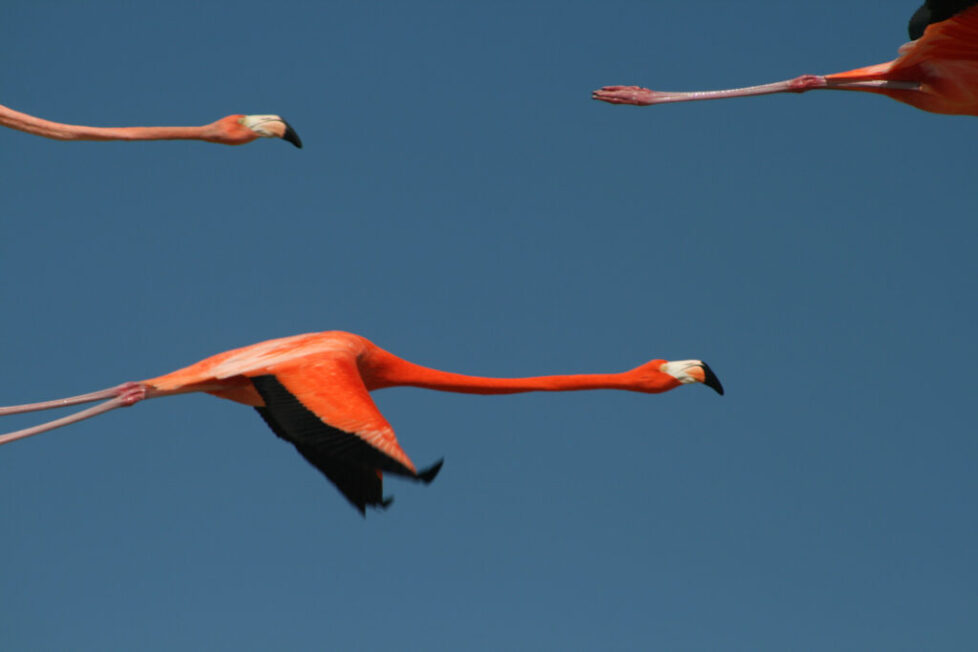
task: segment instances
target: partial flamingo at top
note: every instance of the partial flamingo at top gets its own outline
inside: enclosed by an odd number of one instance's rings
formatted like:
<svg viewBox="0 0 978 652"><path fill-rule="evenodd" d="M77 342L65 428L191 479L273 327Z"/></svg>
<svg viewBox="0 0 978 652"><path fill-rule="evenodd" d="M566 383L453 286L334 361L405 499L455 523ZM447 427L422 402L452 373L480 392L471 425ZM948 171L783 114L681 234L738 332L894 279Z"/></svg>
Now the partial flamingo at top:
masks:
<svg viewBox="0 0 978 652"><path fill-rule="evenodd" d="M978 5L977 0L928 0L911 18L908 29L912 41L899 48L899 57L892 61L829 75L803 75L794 79L755 86L714 91L672 92L655 91L636 86L606 86L592 93L592 98L615 104L648 105L664 103L719 99L790 92L799 93L811 90L847 90L882 94L926 111L945 114L978 115Z"/></svg>
<svg viewBox="0 0 978 652"><path fill-rule="evenodd" d="M100 405L40 425L1 435L0 444L31 436L147 399L194 392L204 392L253 407L277 436L292 444L310 464L323 473L362 514L367 506L385 508L391 500L383 495L383 472L429 484L441 468L441 461L418 471L396 439L394 431L373 402L369 392L395 386L411 386L443 391L477 394L506 394L523 392L613 389L659 394L685 384L702 383L723 395L722 385L707 365L699 360L654 360L621 373L544 376L524 378L489 378L445 372L414 364L387 352L361 336L339 331L326 331L271 340L219 354L163 376L64 399L0 408L0 416L102 401ZM464 422L455 428L465 430Z"/></svg>
<svg viewBox="0 0 978 652"><path fill-rule="evenodd" d="M236 114L227 116L207 125L182 127L96 127L58 123L33 116L0 105L0 125L48 138L59 140L109 141L184 140L197 140L228 145L240 145L249 143L259 138L282 138L300 149L303 145L297 133L284 119L277 115L250 115Z"/></svg>

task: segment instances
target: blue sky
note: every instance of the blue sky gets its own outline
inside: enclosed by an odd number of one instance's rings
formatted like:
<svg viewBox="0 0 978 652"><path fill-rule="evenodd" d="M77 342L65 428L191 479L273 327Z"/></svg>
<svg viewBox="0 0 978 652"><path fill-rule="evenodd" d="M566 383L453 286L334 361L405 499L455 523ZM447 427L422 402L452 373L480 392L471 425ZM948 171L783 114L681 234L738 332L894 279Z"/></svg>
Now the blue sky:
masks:
<svg viewBox="0 0 978 652"><path fill-rule="evenodd" d="M368 3L39 3L11 0L0 6L3 105L50 119L92 125L203 124L230 113L281 113L295 126L307 147L262 141L238 149L201 143L63 143L0 131L1 404L56 398L162 374L217 352L275 337L328 329L352 330L410 361L458 372L502 376L618 371L657 357L706 359L728 389L723 398L698 385L658 396L609 391L482 398L398 387L374 395L409 455L422 466L445 455L445 469L428 488L390 480L393 508L364 518L249 409L202 395L154 401L0 449L0 643L6 649L58 650L583 649L972 649L978 636L975 397L975 148L978 120L928 114L877 96L823 93L637 109L592 102L588 93L604 84L633 83L666 90L726 87L839 71L893 58L916 3L855 2L845 8L789 3L423 3L382 8ZM43 414L3 419L3 432L47 418Z"/></svg>

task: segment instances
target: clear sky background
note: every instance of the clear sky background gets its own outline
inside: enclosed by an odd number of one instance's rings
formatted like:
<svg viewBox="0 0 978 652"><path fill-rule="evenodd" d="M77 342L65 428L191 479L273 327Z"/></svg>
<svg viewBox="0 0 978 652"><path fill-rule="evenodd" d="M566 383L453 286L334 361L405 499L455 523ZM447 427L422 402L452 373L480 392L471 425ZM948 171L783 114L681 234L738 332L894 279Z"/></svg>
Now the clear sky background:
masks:
<svg viewBox="0 0 978 652"><path fill-rule="evenodd" d="M658 396L612 391L484 397L398 388L374 396L419 466L446 457L440 478L427 488L389 478L393 508L361 518L328 483L245 407L203 395L154 401L0 449L0 646L7 650L207 650L971 649L978 639L976 366L977 118L933 115L871 94L817 93L649 108L617 107L589 100L592 88L629 82L666 90L726 87L839 71L892 59L918 2L784 3L677 2L451 3L80 3L7 0L0 7L1 103L51 120L100 126L203 124L230 113L280 113L295 126L306 147L268 140L237 148L200 143L63 143L0 130L0 405L55 398L158 375L218 352L275 337L329 329L350 330L411 361L457 372L504 376L617 371L657 358L708 360L727 388L726 397L696 385ZM2 432L57 416L44 413L3 419Z"/></svg>

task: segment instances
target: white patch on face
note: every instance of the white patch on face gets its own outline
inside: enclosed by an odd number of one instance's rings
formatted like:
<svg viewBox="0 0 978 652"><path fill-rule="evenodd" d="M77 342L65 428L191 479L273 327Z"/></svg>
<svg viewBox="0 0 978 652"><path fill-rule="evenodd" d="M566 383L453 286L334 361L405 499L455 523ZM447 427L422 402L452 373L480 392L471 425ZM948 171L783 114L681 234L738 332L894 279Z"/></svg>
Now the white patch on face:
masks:
<svg viewBox="0 0 978 652"><path fill-rule="evenodd" d="M662 372L670 375L677 379L681 384L687 384L699 382L699 380L690 375L689 371L694 368L702 368L702 362L698 360L682 360L663 363L660 369Z"/></svg>
<svg viewBox="0 0 978 652"><path fill-rule="evenodd" d="M240 123L262 137L281 137L285 132L285 125L283 120L277 115L270 115L247 115L239 119Z"/></svg>

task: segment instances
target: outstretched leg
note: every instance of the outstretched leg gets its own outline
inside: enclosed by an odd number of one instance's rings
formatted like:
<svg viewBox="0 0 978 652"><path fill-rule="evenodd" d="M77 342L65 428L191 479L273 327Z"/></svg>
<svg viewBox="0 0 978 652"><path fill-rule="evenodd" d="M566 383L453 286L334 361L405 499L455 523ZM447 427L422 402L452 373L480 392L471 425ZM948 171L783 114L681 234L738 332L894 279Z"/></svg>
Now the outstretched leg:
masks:
<svg viewBox="0 0 978 652"><path fill-rule="evenodd" d="M120 407L127 407L149 397L149 387L138 383L130 382L112 388L78 396L38 403L4 407L0 408L0 416L64 407L107 399L101 404L65 417L24 429L0 435L0 445L84 420Z"/></svg>
<svg viewBox="0 0 978 652"><path fill-rule="evenodd" d="M803 75L794 79L761 85L739 88L710 91L677 92L657 91L635 86L606 86L592 93L592 98L615 104L629 104L645 106L662 103L694 101L772 94L789 92L798 93L820 88L827 88L827 83L824 77L813 75Z"/></svg>
<svg viewBox="0 0 978 652"><path fill-rule="evenodd" d="M607 86L592 92L592 98L614 104L627 104L643 106L665 103L710 100L783 93L801 93L812 90L848 90L881 92L887 90L920 90L920 83L911 81L891 81L880 79L862 79L832 78L833 76L803 75L790 80L740 88L709 91L676 92L656 91L636 86Z"/></svg>
<svg viewBox="0 0 978 652"><path fill-rule="evenodd" d="M142 387L139 383L128 382L118 386L94 392L66 398L30 404L0 407L0 416L59 408L113 398L135 388Z"/></svg>

